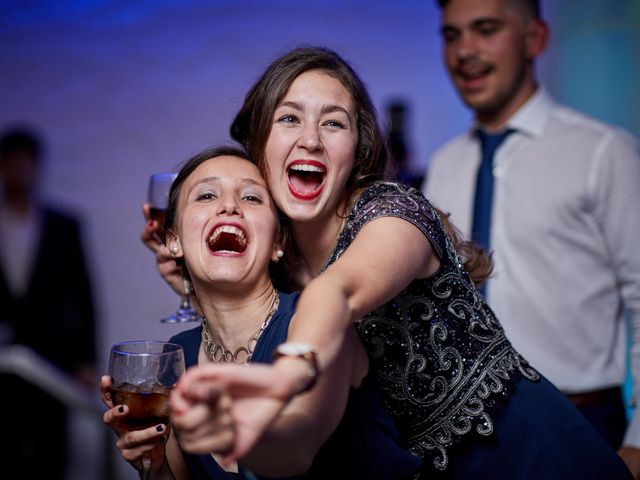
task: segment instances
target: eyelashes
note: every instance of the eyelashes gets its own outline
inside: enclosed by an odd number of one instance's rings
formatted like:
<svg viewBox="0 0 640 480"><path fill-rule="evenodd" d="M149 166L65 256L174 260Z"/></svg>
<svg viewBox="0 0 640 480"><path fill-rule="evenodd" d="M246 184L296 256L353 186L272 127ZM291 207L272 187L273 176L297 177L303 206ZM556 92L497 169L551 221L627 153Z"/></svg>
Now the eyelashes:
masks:
<svg viewBox="0 0 640 480"><path fill-rule="evenodd" d="M245 194L240 194L238 198L243 201L255 204L263 204L264 201L261 195L252 193L243 193ZM217 199L219 197L217 193L211 192L204 192L196 195L196 201L209 201Z"/></svg>
<svg viewBox="0 0 640 480"><path fill-rule="evenodd" d="M291 124L299 124L301 123L298 117L294 115L290 114L286 114L281 116L277 118L276 123ZM331 120L326 120L321 123L321 126L329 127L339 129L346 129L346 123L342 121L334 119L329 119Z"/></svg>

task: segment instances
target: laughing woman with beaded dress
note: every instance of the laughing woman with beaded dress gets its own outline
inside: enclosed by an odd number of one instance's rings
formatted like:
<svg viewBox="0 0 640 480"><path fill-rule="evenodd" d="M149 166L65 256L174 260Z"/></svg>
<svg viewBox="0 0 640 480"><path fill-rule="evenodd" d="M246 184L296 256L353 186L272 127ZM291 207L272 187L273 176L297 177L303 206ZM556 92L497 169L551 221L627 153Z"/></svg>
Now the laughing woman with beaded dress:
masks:
<svg viewBox="0 0 640 480"><path fill-rule="evenodd" d="M620 458L560 392L517 353L471 278L471 261L442 224L446 221L419 191L385 180L387 156L374 108L364 85L353 70L336 52L314 47L294 49L273 62L248 93L231 129L233 136L246 147L266 177L272 197L286 218L291 240L284 258L291 288L302 289L287 340L306 344L307 350L315 349L322 373L340 363L336 356L344 334L355 324L380 387L383 404L396 421L410 450L424 462L419 478L473 480L628 479L632 477ZM208 379L224 385L240 405L254 405L252 419L236 418L244 428L238 428L229 458L243 458L277 410L263 407L267 398L284 406L296 395L305 372L301 365L279 360L271 367L207 366ZM201 380L194 372L186 372L182 389ZM161 261L162 252L147 241Z"/></svg>
<svg viewBox="0 0 640 480"><path fill-rule="evenodd" d="M269 265L282 257L276 210L258 169L241 150L225 147L206 150L186 162L173 183L165 221L167 246L189 275L205 318L201 325L173 336L170 341L184 346L186 367L214 363L271 363L275 348L285 341L298 296L277 291L270 278ZM342 478L361 478L384 480L409 478L419 469L420 461L402 447L400 434L379 401L375 379L368 376L366 355L354 331L347 338L339 355L340 363L325 373L309 393L298 397L269 429L262 441L243 462L252 470L261 475L303 479ZM140 469L143 453L150 451L152 478L207 480L246 478L246 471L233 463L224 463L212 454L229 448L235 426L229 412L230 400L219 388L206 389L207 409L173 409L169 427L159 426L130 432L121 420L126 417L127 408L112 404L108 395L109 377L102 377L103 398L109 409L103 418L119 435L117 445L125 459L136 469ZM200 440L210 429L222 435L223 439L209 444ZM189 404L189 391L181 399Z"/></svg>

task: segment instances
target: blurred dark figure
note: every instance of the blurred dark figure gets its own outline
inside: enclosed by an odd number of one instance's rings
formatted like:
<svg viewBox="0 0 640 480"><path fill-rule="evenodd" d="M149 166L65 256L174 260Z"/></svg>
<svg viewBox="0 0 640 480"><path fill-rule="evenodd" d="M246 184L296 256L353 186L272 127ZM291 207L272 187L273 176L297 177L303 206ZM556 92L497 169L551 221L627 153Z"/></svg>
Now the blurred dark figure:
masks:
<svg viewBox="0 0 640 480"><path fill-rule="evenodd" d="M29 130L16 128L0 136L0 182L1 186L0 219L0 321L4 343L25 345L56 367L93 390L97 387L95 372L94 303L78 223L72 216L53 209L41 202L38 195L38 185L42 156L42 146L37 136ZM3 469L18 472L16 478L64 479L68 457L67 410L62 404L38 388L13 375L1 375L2 384L3 440L2 451Z"/></svg>
<svg viewBox="0 0 640 480"><path fill-rule="evenodd" d="M424 177L412 171L410 159L411 157L408 145L406 128L407 122L407 105L402 101L399 100L390 102L387 108L387 123L388 127L387 138L387 143L389 151L392 157L395 170L394 174L396 179L400 182L414 187L419 189L423 183Z"/></svg>

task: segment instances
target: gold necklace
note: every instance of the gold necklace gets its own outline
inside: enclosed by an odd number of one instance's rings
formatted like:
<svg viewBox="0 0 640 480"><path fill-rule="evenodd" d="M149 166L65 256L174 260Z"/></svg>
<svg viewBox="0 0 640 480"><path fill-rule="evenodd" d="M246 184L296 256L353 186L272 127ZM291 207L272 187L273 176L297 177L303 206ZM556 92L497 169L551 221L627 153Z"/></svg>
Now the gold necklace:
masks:
<svg viewBox="0 0 640 480"><path fill-rule="evenodd" d="M233 363L247 364L251 359L255 347L260 336L270 323L273 316L279 307L280 299L279 294L276 292L271 308L260 328L251 336L245 345L241 346L234 351L227 349L219 340L212 338L214 336L209 333L206 317L202 321L202 340L204 343L204 350L209 359L214 362Z"/></svg>

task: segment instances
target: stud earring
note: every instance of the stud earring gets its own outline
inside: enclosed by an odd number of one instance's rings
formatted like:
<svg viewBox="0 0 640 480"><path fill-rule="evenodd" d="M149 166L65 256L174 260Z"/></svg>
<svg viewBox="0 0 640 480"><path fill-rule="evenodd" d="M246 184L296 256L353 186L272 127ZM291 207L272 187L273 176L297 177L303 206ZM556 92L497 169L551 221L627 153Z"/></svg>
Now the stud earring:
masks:
<svg viewBox="0 0 640 480"><path fill-rule="evenodd" d="M278 258L282 258L284 255L284 254L283 250L279 249L276 251L276 255Z"/></svg>
<svg viewBox="0 0 640 480"><path fill-rule="evenodd" d="M175 256L178 253L179 249L178 245L177 244L173 244L170 248L170 250Z"/></svg>

